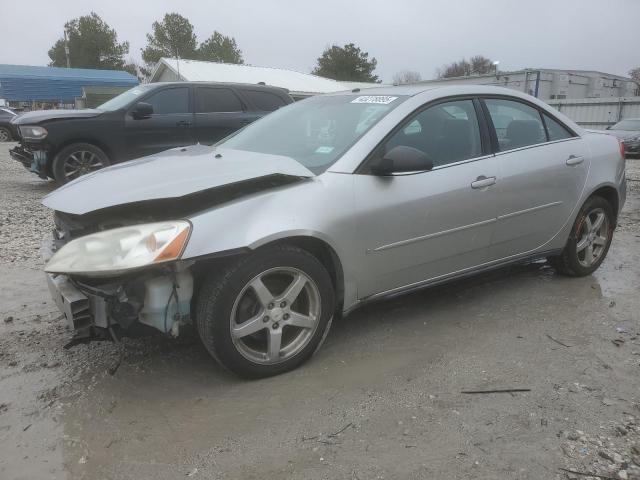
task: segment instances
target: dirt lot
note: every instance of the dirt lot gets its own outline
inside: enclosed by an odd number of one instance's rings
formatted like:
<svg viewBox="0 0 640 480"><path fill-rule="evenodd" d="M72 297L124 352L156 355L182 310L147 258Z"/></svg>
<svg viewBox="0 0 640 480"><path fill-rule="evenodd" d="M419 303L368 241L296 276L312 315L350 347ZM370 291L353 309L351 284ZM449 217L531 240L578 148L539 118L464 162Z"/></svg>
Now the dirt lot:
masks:
<svg viewBox="0 0 640 480"><path fill-rule="evenodd" d="M124 361L114 376L107 371L118 359L118 346L106 342L63 350L70 334L49 298L39 262L39 241L50 229L51 216L38 202L53 186L38 179L8 157L6 144L0 146L0 479L9 479L193 479L282 478L306 479L443 478L521 479L586 478L560 469L601 474L601 478L640 478L640 461L640 161L628 161L629 198L607 260L594 276L580 279L559 278L544 262L518 267L367 307L336 323L324 347L312 361L295 372L267 380L247 382L228 375L212 361L190 335L173 342L162 338L126 341ZM531 389L520 393L464 394L463 390Z"/></svg>

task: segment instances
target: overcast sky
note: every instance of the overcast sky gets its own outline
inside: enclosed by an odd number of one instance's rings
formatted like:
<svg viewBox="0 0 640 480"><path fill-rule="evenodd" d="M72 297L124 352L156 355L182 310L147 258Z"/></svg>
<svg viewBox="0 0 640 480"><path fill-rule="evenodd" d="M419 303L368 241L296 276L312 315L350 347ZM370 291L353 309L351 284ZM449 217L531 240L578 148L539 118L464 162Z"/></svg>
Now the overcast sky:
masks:
<svg viewBox="0 0 640 480"><path fill-rule="evenodd" d="M424 79L432 78L436 69L445 63L477 54L482 54L500 62L500 70L512 70L527 67L575 69L592 69L625 76L632 67L640 66L640 0L291 0L127 0L0 0L3 20L0 24L0 63L46 65L49 60L46 52L61 35L65 21L95 10L118 34L119 40L130 41L130 56L138 61L152 23L168 12L177 12L191 20L200 41L208 37L214 30L235 37L244 54L245 62L255 65L281 67L309 72L326 46L353 42L378 60L377 73L383 81L391 81L394 73L406 69L419 71Z"/></svg>

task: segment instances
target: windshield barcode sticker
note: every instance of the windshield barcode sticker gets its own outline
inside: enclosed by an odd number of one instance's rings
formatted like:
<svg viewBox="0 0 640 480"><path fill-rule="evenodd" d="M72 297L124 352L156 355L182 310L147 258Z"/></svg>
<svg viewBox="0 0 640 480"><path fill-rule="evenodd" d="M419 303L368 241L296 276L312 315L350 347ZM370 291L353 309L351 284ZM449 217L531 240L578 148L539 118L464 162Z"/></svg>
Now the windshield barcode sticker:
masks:
<svg viewBox="0 0 640 480"><path fill-rule="evenodd" d="M379 104L388 104L392 102L399 97L393 96L360 96L349 102L352 103Z"/></svg>

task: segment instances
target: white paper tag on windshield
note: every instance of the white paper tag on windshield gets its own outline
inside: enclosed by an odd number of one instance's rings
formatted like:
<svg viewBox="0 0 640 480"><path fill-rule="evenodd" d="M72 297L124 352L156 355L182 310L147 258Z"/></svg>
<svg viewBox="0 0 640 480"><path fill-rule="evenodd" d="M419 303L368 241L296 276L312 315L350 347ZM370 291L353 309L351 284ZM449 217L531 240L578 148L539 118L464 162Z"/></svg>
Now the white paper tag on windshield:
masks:
<svg viewBox="0 0 640 480"><path fill-rule="evenodd" d="M360 96L351 101L350 103L355 103L376 104L388 104L392 102L399 97L393 96L380 96L376 95L374 96Z"/></svg>

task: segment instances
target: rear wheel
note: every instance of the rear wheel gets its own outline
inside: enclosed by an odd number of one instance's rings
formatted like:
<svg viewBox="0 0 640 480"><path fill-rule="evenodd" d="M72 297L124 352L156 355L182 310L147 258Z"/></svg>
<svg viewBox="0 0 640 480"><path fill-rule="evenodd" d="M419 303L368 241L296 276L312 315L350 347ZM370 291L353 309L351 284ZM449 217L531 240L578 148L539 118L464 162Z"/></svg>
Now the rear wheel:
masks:
<svg viewBox="0 0 640 480"><path fill-rule="evenodd" d="M309 253L296 247L283 245L260 250L219 274L210 274L200 291L197 304L196 322L201 340L212 356L228 369L241 376L252 378L268 377L292 370L310 358L319 347L329 330L334 310L334 290L329 274L321 263Z"/></svg>
<svg viewBox="0 0 640 480"><path fill-rule="evenodd" d="M85 143L76 143L63 148L56 156L54 160L52 169L54 179L61 184L66 183L86 174L110 165L109 157L99 148L91 144Z"/></svg>
<svg viewBox="0 0 640 480"><path fill-rule="evenodd" d="M560 256L551 258L551 262L560 273L572 276L587 276L597 269L604 260L611 244L614 222L614 216L612 207L603 197L595 196L588 199L580 210L563 251Z"/></svg>
<svg viewBox="0 0 640 480"><path fill-rule="evenodd" d="M12 136L10 130L5 127L0 127L0 142L8 142L12 140Z"/></svg>

